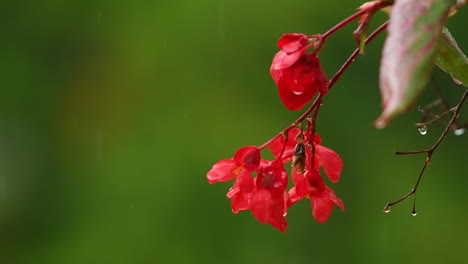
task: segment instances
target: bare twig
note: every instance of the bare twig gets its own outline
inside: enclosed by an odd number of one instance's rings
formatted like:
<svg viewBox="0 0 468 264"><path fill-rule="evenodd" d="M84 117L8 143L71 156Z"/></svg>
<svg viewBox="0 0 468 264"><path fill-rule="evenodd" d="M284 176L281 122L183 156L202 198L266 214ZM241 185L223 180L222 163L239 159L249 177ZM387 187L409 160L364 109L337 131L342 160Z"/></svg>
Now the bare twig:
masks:
<svg viewBox="0 0 468 264"><path fill-rule="evenodd" d="M460 112L468 96L468 90L465 91L458 104L454 108L452 118L439 138L431 148L425 150L413 151L399 152L395 152L395 154L400 155L407 155L425 153L426 155L426 159L421 170L416 182L415 186L405 195L399 199L391 203L387 203L383 210L383 211L388 213L393 205L395 205L401 202L411 196L414 197L412 214L416 216L416 193L424 172L426 168L431 162L432 155L445 138L448 133L452 128L456 124L460 114Z"/></svg>

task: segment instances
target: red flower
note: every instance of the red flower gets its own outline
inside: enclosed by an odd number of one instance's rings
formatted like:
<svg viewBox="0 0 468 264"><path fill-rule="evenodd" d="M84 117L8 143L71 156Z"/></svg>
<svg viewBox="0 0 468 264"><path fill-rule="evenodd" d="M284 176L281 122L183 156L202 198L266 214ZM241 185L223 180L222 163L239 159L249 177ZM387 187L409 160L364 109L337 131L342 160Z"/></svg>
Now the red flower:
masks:
<svg viewBox="0 0 468 264"><path fill-rule="evenodd" d="M211 184L221 181L228 181L233 179L239 175L239 174L256 170L259 165L260 161L260 150L255 146L249 146L241 148L237 151L232 159L226 159L218 161L207 174L208 181Z"/></svg>
<svg viewBox="0 0 468 264"><path fill-rule="evenodd" d="M319 58L314 54L305 54L306 50L310 47L307 36L303 34L294 33L283 35L278 42L278 46L281 50L275 55L270 69L270 73L278 88L279 95L284 105L291 110L299 110L313 98L318 91L322 94L327 94L327 78L319 62Z"/></svg>
<svg viewBox="0 0 468 264"><path fill-rule="evenodd" d="M239 213L237 211L249 209L248 201L250 200L250 195L254 188L254 180L252 177L251 172L256 170L260 163L260 150L255 146L248 146L239 149L234 155L233 159L226 159L218 161L207 174L208 181L212 184L221 181L228 181L237 178L233 186L227 194L227 198L231 198L231 207L234 213Z"/></svg>
<svg viewBox="0 0 468 264"><path fill-rule="evenodd" d="M228 192L227 197L231 199L231 207L233 212L237 213L242 210L251 210L255 218L261 222L269 224L283 232L287 229L287 224L285 217L287 209L288 193L286 190L288 181L288 176L281 162L272 162L265 160L260 160L260 150L254 146L248 146L238 150L232 159L219 160L207 174L209 183L215 183L221 181L227 181L236 178L236 180ZM251 172L255 171L258 176L253 178Z"/></svg>
<svg viewBox="0 0 468 264"><path fill-rule="evenodd" d="M258 176L255 180L256 188L252 194L250 202L250 208L255 218L261 222L269 224L283 232L287 229L287 223L285 218L287 211L288 192L286 190L288 182L288 176L281 162L272 162L263 160L257 172Z"/></svg>
<svg viewBox="0 0 468 264"><path fill-rule="evenodd" d="M315 133L313 141L315 146L315 168L322 167L324 168L325 173L332 182L338 182L339 180L343 165L342 159L340 157L337 153L330 149L321 145L321 139L319 135ZM282 158L282 160L285 164L291 160L294 148L297 142L294 140L300 131L300 129L295 128L288 131L288 139ZM273 140L268 146L273 155L278 159L284 144L285 138L280 135ZM304 132L305 137L304 142L308 142L310 136L310 132Z"/></svg>
<svg viewBox="0 0 468 264"><path fill-rule="evenodd" d="M293 181L295 182L295 186L289 192L288 206L289 206L304 198L309 198L311 201L312 212L314 217L318 222L322 223L326 221L332 213L333 205L334 204L344 210L344 204L341 199L336 196L333 190L324 184L324 181L320 175L318 169L307 170L304 174L299 174L293 169L292 173Z"/></svg>

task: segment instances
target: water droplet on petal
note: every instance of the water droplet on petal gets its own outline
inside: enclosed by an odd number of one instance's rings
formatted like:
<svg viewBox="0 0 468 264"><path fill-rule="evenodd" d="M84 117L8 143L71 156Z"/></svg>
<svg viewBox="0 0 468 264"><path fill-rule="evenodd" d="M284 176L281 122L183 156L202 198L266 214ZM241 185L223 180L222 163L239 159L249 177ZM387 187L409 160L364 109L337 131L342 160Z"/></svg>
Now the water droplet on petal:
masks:
<svg viewBox="0 0 468 264"><path fill-rule="evenodd" d="M464 128L459 128L455 130L454 129L454 133L456 136L460 136L464 134L465 130Z"/></svg>
<svg viewBox="0 0 468 264"><path fill-rule="evenodd" d="M301 95L305 92L300 92L296 91L293 90L292 92L296 95Z"/></svg>
<svg viewBox="0 0 468 264"><path fill-rule="evenodd" d="M387 205L386 205L383 210L385 213L389 213L391 209L391 206Z"/></svg>
<svg viewBox="0 0 468 264"><path fill-rule="evenodd" d="M427 133L427 127L425 126L421 126L423 127L419 127L418 130L421 135L426 135Z"/></svg>

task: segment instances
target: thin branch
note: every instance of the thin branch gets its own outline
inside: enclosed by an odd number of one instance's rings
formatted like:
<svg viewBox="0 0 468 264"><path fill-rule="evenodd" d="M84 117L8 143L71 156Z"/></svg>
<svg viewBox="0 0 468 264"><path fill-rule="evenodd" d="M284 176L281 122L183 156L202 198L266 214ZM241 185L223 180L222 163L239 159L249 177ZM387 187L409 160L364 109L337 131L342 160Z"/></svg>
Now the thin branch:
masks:
<svg viewBox="0 0 468 264"><path fill-rule="evenodd" d="M459 102L455 108L452 118L439 138L431 148L424 150L414 151L400 152L396 152L397 155L406 155L415 154L426 153L426 159L421 170L415 185L411 191L399 199L391 203L387 203L383 210L383 211L388 213L393 205L395 205L401 202L411 196L416 196L416 193L423 175L426 168L431 162L432 155L442 142L454 124L456 124L460 114L460 112L468 96L468 90L465 91ZM413 209L412 214L416 216L416 203L415 205L416 200L414 200L413 205Z"/></svg>
<svg viewBox="0 0 468 264"><path fill-rule="evenodd" d="M337 72L330 80L329 83L328 90L330 90L336 82L341 76L344 72L355 59L359 54L360 50L358 47L345 62L343 65ZM388 25L388 21L385 22L385 23L380 26L366 38L365 42L365 46L366 45L371 42L374 38L384 30L386 29Z"/></svg>

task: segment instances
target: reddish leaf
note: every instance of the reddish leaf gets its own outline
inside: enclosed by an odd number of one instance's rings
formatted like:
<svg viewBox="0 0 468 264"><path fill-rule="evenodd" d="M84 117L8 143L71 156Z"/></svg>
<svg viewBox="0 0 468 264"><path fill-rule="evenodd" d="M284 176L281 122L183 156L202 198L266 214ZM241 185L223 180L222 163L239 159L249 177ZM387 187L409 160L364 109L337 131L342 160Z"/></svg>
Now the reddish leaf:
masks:
<svg viewBox="0 0 468 264"><path fill-rule="evenodd" d="M380 70L380 87L382 95L382 102L383 112L374 124L378 128L382 128L386 126L391 119L410 108L419 95L423 90L430 78L433 68L433 61L438 42L440 38L442 29L445 24L449 10L454 1L450 0L397 0L390 13L390 21L388 29L388 36L385 42Z"/></svg>

